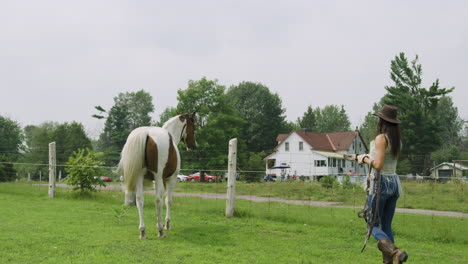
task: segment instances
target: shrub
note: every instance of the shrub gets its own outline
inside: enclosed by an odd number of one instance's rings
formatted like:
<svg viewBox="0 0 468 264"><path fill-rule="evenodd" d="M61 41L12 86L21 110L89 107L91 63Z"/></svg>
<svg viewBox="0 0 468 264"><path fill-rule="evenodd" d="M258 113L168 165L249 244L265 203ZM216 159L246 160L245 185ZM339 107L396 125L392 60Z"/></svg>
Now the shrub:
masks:
<svg viewBox="0 0 468 264"><path fill-rule="evenodd" d="M78 151L73 152L73 155L69 159L67 163L68 167L65 169L68 175L67 183L75 187L73 190L80 190L80 192L91 191L95 191L94 185L105 186L104 182L98 177L102 174L102 169L100 166L104 164L103 162L96 160L100 155L91 150L87 148L85 149L78 149Z"/></svg>
<svg viewBox="0 0 468 264"><path fill-rule="evenodd" d="M321 182L322 187L327 188L333 188L334 185L336 185L337 181L334 177L330 176L325 176L320 179L320 184Z"/></svg>

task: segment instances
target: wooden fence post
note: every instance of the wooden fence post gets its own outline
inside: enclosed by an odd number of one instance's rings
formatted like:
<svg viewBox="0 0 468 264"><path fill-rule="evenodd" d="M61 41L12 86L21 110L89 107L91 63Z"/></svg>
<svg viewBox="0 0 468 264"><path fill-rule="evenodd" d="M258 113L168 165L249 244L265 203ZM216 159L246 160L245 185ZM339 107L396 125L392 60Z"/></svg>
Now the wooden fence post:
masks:
<svg viewBox="0 0 468 264"><path fill-rule="evenodd" d="M227 190L226 213L226 217L230 218L233 217L234 213L235 205L235 198L236 176L236 170L237 148L237 138L236 138L229 140L229 146L228 169L228 177Z"/></svg>
<svg viewBox="0 0 468 264"><path fill-rule="evenodd" d="M55 142L53 142L49 144L49 186L48 195L51 199L55 197L55 189L56 169L56 146Z"/></svg>

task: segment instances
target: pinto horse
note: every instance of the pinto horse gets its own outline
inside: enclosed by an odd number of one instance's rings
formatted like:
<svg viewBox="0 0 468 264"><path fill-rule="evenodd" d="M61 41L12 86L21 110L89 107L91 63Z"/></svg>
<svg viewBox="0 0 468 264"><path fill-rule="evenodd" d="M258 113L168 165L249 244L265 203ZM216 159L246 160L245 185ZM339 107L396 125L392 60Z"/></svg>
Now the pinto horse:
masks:
<svg viewBox="0 0 468 264"><path fill-rule="evenodd" d="M132 131L128 137L121 154L121 159L119 163L119 170L123 173L125 190L125 203L128 205L136 202L138 210L140 223L139 226L141 240L146 238L145 226L143 218L143 207L144 203L143 192L144 181L149 182L154 181L155 187L155 198L156 202L158 235L160 237L165 237L162 222L163 192L166 190L166 208L165 229L170 230L170 210L172 199L172 192L177 180L177 175L180 169L180 155L177 146L181 139L185 144L188 151L194 150L196 146L194 131L195 131L195 113L191 114L179 115L172 118L165 123L162 128L158 127L140 127Z"/></svg>

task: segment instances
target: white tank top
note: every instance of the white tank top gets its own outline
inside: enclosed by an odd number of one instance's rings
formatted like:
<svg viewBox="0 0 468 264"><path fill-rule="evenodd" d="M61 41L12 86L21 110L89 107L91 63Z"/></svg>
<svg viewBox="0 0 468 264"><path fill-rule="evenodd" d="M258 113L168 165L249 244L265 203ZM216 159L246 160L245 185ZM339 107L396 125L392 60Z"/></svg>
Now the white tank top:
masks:
<svg viewBox="0 0 468 264"><path fill-rule="evenodd" d="M391 154L388 136L385 133L385 136L387 140L387 147L385 152L384 165L381 171L381 174L395 174L396 172L397 163L397 159ZM375 144L374 140L370 142L370 154L371 160L375 160Z"/></svg>

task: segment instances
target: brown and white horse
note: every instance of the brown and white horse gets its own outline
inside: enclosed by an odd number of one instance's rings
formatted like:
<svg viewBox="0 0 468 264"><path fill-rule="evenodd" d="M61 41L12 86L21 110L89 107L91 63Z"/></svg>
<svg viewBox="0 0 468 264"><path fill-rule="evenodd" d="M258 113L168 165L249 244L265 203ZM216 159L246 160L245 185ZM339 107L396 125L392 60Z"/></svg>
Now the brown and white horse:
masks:
<svg viewBox="0 0 468 264"><path fill-rule="evenodd" d="M172 192L177 180L177 175L180 169L180 155L177 146L182 139L189 151L196 149L195 132L195 113L192 114L179 115L172 118L165 123L162 128L158 127L141 127L132 131L128 137L121 154L121 159L119 165L119 169L123 174L125 185L125 202L128 206L136 201L140 222L139 227L141 239L146 238L145 227L143 216L143 207L144 203L143 192L144 181L155 181L155 198L156 202L158 235L160 237L165 237L162 222L163 193L166 189L166 214L165 229L170 230L170 210L172 199Z"/></svg>

